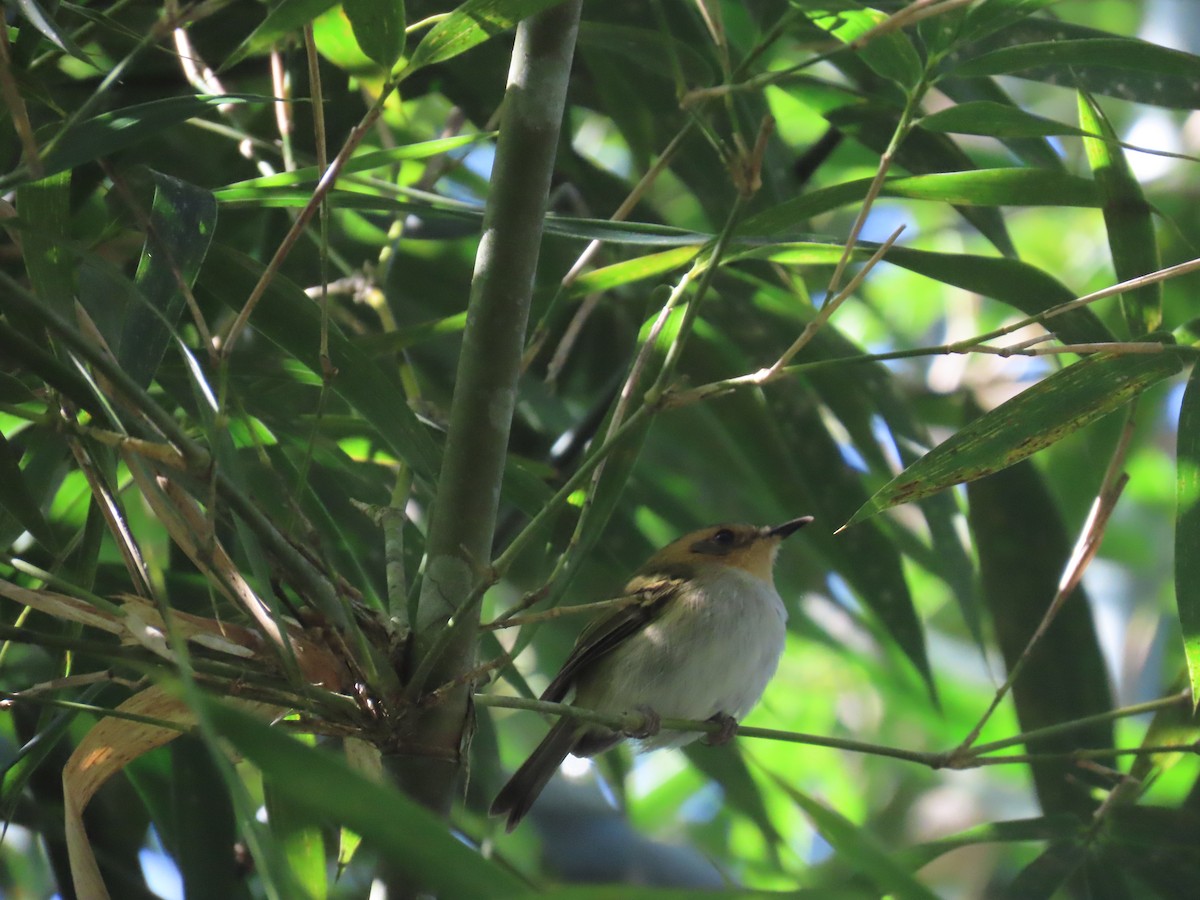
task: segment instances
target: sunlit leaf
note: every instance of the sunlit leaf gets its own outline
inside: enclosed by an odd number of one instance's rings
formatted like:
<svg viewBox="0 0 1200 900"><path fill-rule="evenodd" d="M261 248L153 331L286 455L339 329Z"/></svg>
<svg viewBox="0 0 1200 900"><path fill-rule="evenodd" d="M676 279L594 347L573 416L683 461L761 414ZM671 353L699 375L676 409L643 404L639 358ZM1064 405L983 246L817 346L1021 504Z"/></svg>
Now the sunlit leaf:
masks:
<svg viewBox="0 0 1200 900"><path fill-rule="evenodd" d="M250 56L261 52L282 39L291 32L297 31L308 24L335 4L338 0L281 0L270 7L265 20L226 58L222 68L228 69Z"/></svg>
<svg viewBox="0 0 1200 900"><path fill-rule="evenodd" d="M563 0L466 0L444 19L436 24L422 39L412 54L407 71L408 75L420 68L453 58L479 44L514 28L520 20L556 5Z"/></svg>
<svg viewBox="0 0 1200 900"><path fill-rule="evenodd" d="M343 0L343 8L352 25L355 37L363 52L386 70L390 70L403 54L406 40L406 28L405 5L403 0Z"/></svg>
<svg viewBox="0 0 1200 900"><path fill-rule="evenodd" d="M1121 98L1176 108L1193 108L1200 104L1200 57L1130 38L1104 36L1046 40L1020 44L969 57L952 70L961 77L1009 74ZM1064 22L1056 31L1063 35L1072 34L1072 28Z"/></svg>
<svg viewBox="0 0 1200 900"><path fill-rule="evenodd" d="M1179 372L1183 365L1178 356L1168 351L1146 353L1097 353L1052 375L968 424L884 486L849 519L847 527L887 508L927 496L955 484L972 481L1010 466L1116 409L1152 385Z"/></svg>
<svg viewBox="0 0 1200 900"><path fill-rule="evenodd" d="M1175 528L1175 596L1194 703L1200 703L1200 551L1200 422L1200 368L1193 368L1184 393L1178 424L1177 449L1177 510Z"/></svg>
<svg viewBox="0 0 1200 900"><path fill-rule="evenodd" d="M1088 95L1080 94L1078 103L1081 126L1088 132L1102 136L1085 138L1083 144L1097 184L1104 195L1104 219L1117 282L1122 282L1159 271L1161 264L1151 211L1138 182L1116 141L1116 134L1099 106ZM1121 301L1127 325L1135 338L1158 329L1162 322L1162 284L1154 282L1123 293Z"/></svg>

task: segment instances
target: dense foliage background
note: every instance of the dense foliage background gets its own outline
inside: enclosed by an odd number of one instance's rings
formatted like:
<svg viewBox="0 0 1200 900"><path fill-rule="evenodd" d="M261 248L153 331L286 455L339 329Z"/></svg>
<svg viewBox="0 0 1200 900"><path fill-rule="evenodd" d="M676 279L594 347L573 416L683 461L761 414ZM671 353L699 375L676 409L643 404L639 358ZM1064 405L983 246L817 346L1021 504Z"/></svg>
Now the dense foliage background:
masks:
<svg viewBox="0 0 1200 900"><path fill-rule="evenodd" d="M629 897L663 886L802 891L813 897L1191 897L1200 883L1200 729L1191 714L1200 678L1200 395L1186 379L1200 339L1196 278L1185 264L1199 256L1200 27L1188 2L965 0L589 0L583 6L562 115L553 100L580 0L474 0L6 3L0 78L0 634L4 896L186 896L365 897L378 878L398 897L427 888L451 898L566 892L566 882L626 882ZM749 725L777 732L636 758L621 750L566 772L511 836L484 812L501 781L544 734L547 719L525 708L567 654L584 618L539 614L608 598L658 545L713 521L778 522L804 513L817 521L785 545L775 574L790 612L788 653ZM501 106L517 22L549 70L513 68L517 91ZM531 103L538 123L514 150L497 149L497 130L518 131ZM522 266L536 262L528 329L521 330ZM561 117L561 139L540 170L536 141ZM486 204L488 241L510 250L475 264ZM521 628L486 628L519 604Z"/></svg>

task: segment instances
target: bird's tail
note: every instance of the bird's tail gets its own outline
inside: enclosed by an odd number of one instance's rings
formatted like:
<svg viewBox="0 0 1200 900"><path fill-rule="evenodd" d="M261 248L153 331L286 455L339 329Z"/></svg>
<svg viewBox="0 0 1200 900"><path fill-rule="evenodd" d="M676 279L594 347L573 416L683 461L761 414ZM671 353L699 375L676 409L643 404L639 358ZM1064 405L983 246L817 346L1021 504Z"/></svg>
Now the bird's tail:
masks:
<svg viewBox="0 0 1200 900"><path fill-rule="evenodd" d="M498 793L490 809L490 815L507 815L506 830L510 832L519 824L567 755L572 751L578 740L578 723L567 717L563 717L553 726L548 734Z"/></svg>

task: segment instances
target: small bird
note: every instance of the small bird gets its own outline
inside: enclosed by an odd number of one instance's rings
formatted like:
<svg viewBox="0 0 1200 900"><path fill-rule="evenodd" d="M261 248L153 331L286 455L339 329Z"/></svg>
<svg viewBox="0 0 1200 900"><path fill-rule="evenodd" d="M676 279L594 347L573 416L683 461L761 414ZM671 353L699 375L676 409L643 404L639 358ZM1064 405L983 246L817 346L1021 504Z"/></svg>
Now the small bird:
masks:
<svg viewBox="0 0 1200 900"><path fill-rule="evenodd" d="M717 721L723 728L709 742L724 743L732 737L737 721L754 707L776 670L785 645L787 611L773 583L773 566L781 541L813 520L808 515L771 527L721 523L686 535L660 550L643 565L623 589L632 602L594 620L583 630L567 660L541 696L543 701L562 702L573 689L572 705L610 714L644 713L648 724L644 733L633 735L563 716L497 795L489 812L507 816L507 831L516 828L567 755L593 756L629 737L639 738L642 750L684 745L699 736L694 732L657 733L659 717Z"/></svg>

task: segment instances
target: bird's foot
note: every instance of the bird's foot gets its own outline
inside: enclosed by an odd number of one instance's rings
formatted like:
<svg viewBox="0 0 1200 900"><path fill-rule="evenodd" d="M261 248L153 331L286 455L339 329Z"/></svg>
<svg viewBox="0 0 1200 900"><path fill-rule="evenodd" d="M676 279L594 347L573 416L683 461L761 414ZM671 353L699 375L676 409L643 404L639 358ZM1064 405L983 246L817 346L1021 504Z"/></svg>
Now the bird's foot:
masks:
<svg viewBox="0 0 1200 900"><path fill-rule="evenodd" d="M642 716L641 722L625 729L624 733L627 737L640 740L646 739L657 735L661 728L661 716L653 709L647 705L639 705L634 710Z"/></svg>
<svg viewBox="0 0 1200 900"><path fill-rule="evenodd" d="M706 721L717 723L720 727L720 731L709 733L702 739L703 743L714 746L719 746L729 743L736 734L738 724L735 718L723 712L718 712Z"/></svg>

